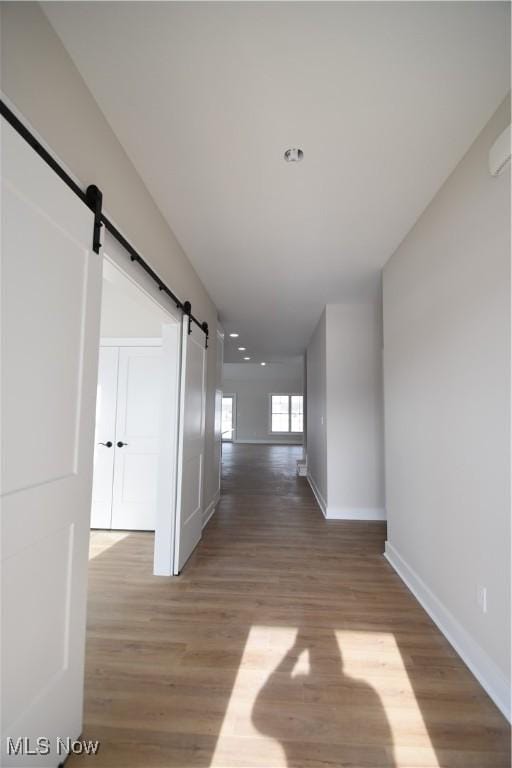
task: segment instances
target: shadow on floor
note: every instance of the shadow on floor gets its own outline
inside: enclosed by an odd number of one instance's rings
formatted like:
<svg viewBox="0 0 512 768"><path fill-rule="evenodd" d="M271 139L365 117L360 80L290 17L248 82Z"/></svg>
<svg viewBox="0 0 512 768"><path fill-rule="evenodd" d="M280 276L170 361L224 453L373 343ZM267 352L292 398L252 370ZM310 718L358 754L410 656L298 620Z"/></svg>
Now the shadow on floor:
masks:
<svg viewBox="0 0 512 768"><path fill-rule="evenodd" d="M307 760L316 759L327 765L344 765L350 760L357 764L363 760L390 768L395 765L393 758L393 739L385 710L376 691L365 682L344 674L342 658L334 632L326 632L320 641L310 630L298 629L294 643L260 690L253 707L252 718L254 724L262 734L280 742L285 754L287 768L302 768ZM294 712L294 707L283 707L279 714L275 710L276 692L287 684L291 702L305 702L301 713ZM316 692L317 707L319 698L324 698L324 708L315 711L311 706ZM367 745L360 750L361 740ZM301 662L306 670L300 672ZM297 740L297 731L303 736Z"/></svg>
<svg viewBox="0 0 512 768"><path fill-rule="evenodd" d="M153 535L132 533L99 551L90 565L84 736L103 742L97 757L72 757L66 766L93 765L97 768L322 768L357 767L510 768L510 727L383 557L385 524L325 521L304 478L295 478L295 462L300 449L277 446L233 446L225 468L225 493L201 543L179 578L152 577Z"/></svg>

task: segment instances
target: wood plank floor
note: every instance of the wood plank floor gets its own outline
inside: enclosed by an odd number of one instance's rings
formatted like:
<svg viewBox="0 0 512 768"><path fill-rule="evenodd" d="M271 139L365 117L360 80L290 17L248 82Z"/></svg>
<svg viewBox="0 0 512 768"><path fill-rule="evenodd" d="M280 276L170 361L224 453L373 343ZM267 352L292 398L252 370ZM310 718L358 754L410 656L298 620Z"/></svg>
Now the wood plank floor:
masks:
<svg viewBox="0 0 512 768"><path fill-rule="evenodd" d="M197 550L177 580L151 576L153 536L146 534L96 533L92 536L86 671L85 737L102 741L96 757L72 757L67 765L143 768L203 767L242 768L399 767L510 768L510 736L507 723L382 556L385 534L384 523L324 521L305 479L294 477L300 447L227 445L223 457L223 496Z"/></svg>

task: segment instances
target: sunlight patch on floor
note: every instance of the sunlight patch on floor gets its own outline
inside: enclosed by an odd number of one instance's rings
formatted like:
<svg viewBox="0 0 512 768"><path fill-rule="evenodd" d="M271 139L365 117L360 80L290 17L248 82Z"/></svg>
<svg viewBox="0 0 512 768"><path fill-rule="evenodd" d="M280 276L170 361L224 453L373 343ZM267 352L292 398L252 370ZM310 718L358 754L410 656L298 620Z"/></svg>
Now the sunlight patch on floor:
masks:
<svg viewBox="0 0 512 768"><path fill-rule="evenodd" d="M130 532L124 531L101 531L91 531L89 550L89 561L100 555L116 544L130 536Z"/></svg>
<svg viewBox="0 0 512 768"><path fill-rule="evenodd" d="M361 695L360 686L367 687L378 702L387 722L391 739L394 764L397 768L419 766L431 768L439 768L440 764L433 745L399 648L392 633L335 631L335 634L343 661L343 674L354 681L354 688L351 692L354 699ZM400 744L400 749L395 748L395 744Z"/></svg>
<svg viewBox="0 0 512 768"><path fill-rule="evenodd" d="M277 739L263 735L252 722L253 708L259 693L269 676L294 642L297 630L292 628L253 626L250 630L215 749L210 764L213 768L239 768L242 758L244 766L263 766L267 768L276 768L287 765L285 752ZM246 754L240 755L240 737L244 738Z"/></svg>
<svg viewBox="0 0 512 768"><path fill-rule="evenodd" d="M335 631L324 628L298 628L253 626L250 630L211 763L213 768L239 768L241 757L245 767L285 768L300 764L300 760L323 760L327 763L339 764L362 757L366 749L384 753L385 765L430 768L440 767L396 641L391 633ZM304 754L304 743L309 743L310 754ZM400 750L395 750L394 743L400 743Z"/></svg>

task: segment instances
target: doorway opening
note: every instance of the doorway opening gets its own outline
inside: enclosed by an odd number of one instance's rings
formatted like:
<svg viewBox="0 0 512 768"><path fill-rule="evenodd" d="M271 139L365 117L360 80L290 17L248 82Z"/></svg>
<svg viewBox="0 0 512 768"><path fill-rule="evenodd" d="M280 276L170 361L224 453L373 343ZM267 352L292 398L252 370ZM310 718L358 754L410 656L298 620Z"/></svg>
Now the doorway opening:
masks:
<svg viewBox="0 0 512 768"><path fill-rule="evenodd" d="M181 317L145 278L131 269L122 248L107 233L103 250L101 314L100 324L93 478L91 506L91 554L116 543L120 532L135 532L152 537L155 574L170 575L174 572L178 469L182 322Z"/></svg>
<svg viewBox="0 0 512 768"><path fill-rule="evenodd" d="M236 398L234 394L227 394L223 393L222 398L222 422L222 442L234 442L235 438L236 422Z"/></svg>
<svg viewBox="0 0 512 768"><path fill-rule="evenodd" d="M92 529L155 531L159 458L161 449L161 438L163 402L162 369L162 346L163 326L173 321L172 317L153 301L116 266L105 258L103 266L103 280L97 398L91 524ZM171 429L177 425L166 425Z"/></svg>
<svg viewBox="0 0 512 768"><path fill-rule="evenodd" d="M103 291L101 311L98 389L93 490L91 524L105 531L145 531L154 536L154 574L167 576L179 574L201 538L203 519L203 500L206 382L206 349L204 331L172 305L148 276L142 275L136 264L127 261L123 247L106 232L103 250Z"/></svg>

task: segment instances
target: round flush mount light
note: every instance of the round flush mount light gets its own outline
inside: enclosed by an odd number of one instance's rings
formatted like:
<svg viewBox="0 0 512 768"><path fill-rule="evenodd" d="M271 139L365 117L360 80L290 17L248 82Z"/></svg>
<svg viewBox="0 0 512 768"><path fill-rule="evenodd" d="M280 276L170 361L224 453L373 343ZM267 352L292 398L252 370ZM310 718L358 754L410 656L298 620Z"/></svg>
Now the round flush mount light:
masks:
<svg viewBox="0 0 512 768"><path fill-rule="evenodd" d="M261 364L260 362L261 366L266 366L266 362L261 362Z"/></svg>
<svg viewBox="0 0 512 768"><path fill-rule="evenodd" d="M231 333L228 335L232 338L238 338L239 336L239 334L237 333Z"/></svg>
<svg viewBox="0 0 512 768"><path fill-rule="evenodd" d="M247 356L243 358L245 361L249 361L251 358L248 356Z"/></svg>
<svg viewBox="0 0 512 768"><path fill-rule="evenodd" d="M242 346L240 346L239 348L238 346L238 351L246 351L246 348Z"/></svg>
<svg viewBox="0 0 512 768"><path fill-rule="evenodd" d="M303 158L303 153L302 149L298 148L291 148L285 151L284 156L285 161L290 163L293 162L300 162Z"/></svg>

